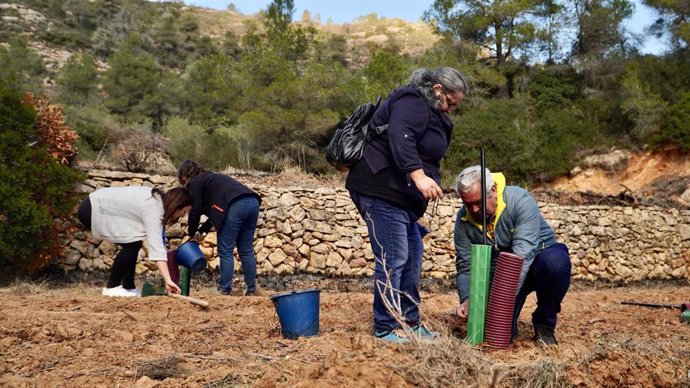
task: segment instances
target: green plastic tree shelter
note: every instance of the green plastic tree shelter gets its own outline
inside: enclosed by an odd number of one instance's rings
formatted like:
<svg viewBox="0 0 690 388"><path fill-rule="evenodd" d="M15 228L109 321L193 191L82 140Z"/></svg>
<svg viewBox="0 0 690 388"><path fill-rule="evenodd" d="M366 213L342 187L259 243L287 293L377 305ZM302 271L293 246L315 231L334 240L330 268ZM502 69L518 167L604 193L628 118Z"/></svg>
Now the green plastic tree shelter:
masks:
<svg viewBox="0 0 690 388"><path fill-rule="evenodd" d="M481 185L482 226L483 240L483 244L473 244L471 251L470 274L470 289L467 337L468 342L472 345L477 345L483 342L484 336L490 274L491 252L491 246L486 244L487 240L486 233L486 181L485 156L484 149L480 149Z"/></svg>
<svg viewBox="0 0 690 388"><path fill-rule="evenodd" d="M184 296L189 296L190 289L191 275L191 270L183 266L180 267L182 267L180 271L180 283L179 285L181 290L180 294Z"/></svg>

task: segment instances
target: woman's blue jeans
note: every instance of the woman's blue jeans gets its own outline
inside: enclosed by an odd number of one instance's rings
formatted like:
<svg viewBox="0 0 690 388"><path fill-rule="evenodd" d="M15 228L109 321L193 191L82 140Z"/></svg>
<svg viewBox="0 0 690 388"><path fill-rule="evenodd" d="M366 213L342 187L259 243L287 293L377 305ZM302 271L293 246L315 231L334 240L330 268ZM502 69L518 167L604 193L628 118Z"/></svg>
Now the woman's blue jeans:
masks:
<svg viewBox="0 0 690 388"><path fill-rule="evenodd" d="M420 300L419 289L423 251L422 237L417 221L416 214L387 201L352 192L349 192L367 226L373 252L375 256L374 295L373 311L374 319L374 332L385 332L401 327L390 311L389 306L399 306L401 317L407 324L414 325L420 322L419 305ZM384 288L387 283L390 288Z"/></svg>
<svg viewBox="0 0 690 388"><path fill-rule="evenodd" d="M259 211L259 201L256 197L248 195L239 197L232 201L228 207L226 216L220 229L217 234L217 247L220 260L220 276L218 288L223 293L231 293L234 270L233 250L237 246L246 285L248 292L254 292L256 287L256 264L253 243Z"/></svg>

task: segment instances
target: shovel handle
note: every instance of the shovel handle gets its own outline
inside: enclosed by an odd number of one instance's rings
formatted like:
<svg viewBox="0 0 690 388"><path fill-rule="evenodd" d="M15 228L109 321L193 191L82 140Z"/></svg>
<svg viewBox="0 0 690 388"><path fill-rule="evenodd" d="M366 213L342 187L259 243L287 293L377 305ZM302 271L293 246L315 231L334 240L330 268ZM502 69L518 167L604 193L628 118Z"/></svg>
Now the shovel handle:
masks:
<svg viewBox="0 0 690 388"><path fill-rule="evenodd" d="M182 295L173 293L170 293L169 295L176 298L190 302L190 303L204 307L208 307L209 303L206 301L199 299L194 298L187 296Z"/></svg>
<svg viewBox="0 0 690 388"><path fill-rule="evenodd" d="M647 303L640 302L626 301L622 301L621 304L626 305L631 305L648 307L661 308L679 308L682 306L676 305L667 304Z"/></svg>

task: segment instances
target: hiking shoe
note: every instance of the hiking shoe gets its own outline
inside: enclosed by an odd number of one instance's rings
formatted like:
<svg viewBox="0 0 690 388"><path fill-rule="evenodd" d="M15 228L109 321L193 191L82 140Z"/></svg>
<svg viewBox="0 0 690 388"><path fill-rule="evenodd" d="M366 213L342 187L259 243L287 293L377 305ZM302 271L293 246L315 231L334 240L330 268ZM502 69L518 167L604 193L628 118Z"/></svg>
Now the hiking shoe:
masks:
<svg viewBox="0 0 690 388"><path fill-rule="evenodd" d="M554 329L549 327L539 325L535 325L534 328L535 334L533 340L539 345L549 346L558 344L554 334Z"/></svg>
<svg viewBox="0 0 690 388"><path fill-rule="evenodd" d="M107 288L103 288L102 293L103 296L114 297L136 297L136 294L128 291L121 286L116 286L118 287Z"/></svg>
<svg viewBox="0 0 690 388"><path fill-rule="evenodd" d="M417 335L422 339L434 339L438 337L440 333L433 331L429 330L429 329L425 324L421 323L412 327L412 332Z"/></svg>
<svg viewBox="0 0 690 388"><path fill-rule="evenodd" d="M401 344L406 343L410 341L407 337L406 333L401 329L396 329L388 331L378 331L374 333L374 336L379 339L393 343Z"/></svg>

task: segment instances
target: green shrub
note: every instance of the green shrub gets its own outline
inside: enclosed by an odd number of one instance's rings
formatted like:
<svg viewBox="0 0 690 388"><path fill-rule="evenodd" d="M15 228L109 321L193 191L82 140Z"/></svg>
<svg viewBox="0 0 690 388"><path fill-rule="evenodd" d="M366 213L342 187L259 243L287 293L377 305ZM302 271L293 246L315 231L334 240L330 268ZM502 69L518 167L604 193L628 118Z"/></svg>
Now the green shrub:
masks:
<svg viewBox="0 0 690 388"><path fill-rule="evenodd" d="M74 194L75 184L83 178L81 173L67 165L61 164L49 154L49 145L39 135L36 112L32 106L23 102L19 95L0 87L0 139L0 219L0 267L14 271L33 271L43 266L62 251L59 243L57 226L54 222L56 217L64 217L70 212L77 198ZM50 136L50 132L43 135Z"/></svg>
<svg viewBox="0 0 690 388"><path fill-rule="evenodd" d="M75 49L79 49L85 47L89 47L90 42L87 39L76 32L67 30L56 30L54 31L47 31L43 33L40 37L40 39L46 42L56 46L62 46L68 48Z"/></svg>
<svg viewBox="0 0 690 388"><path fill-rule="evenodd" d="M66 120L70 126L79 134L80 138L78 144L82 157L85 153L89 154L92 152L98 153L109 145L113 143L113 139L110 135L113 131L121 126L113 115L109 114L106 109L100 106L86 105L77 106L67 105L65 108Z"/></svg>
<svg viewBox="0 0 690 388"><path fill-rule="evenodd" d="M536 106L538 110L543 111L549 109L565 107L581 97L583 84L582 83L582 77L570 66L551 66L536 72L532 77L528 89L529 94L536 100Z"/></svg>
<svg viewBox="0 0 690 388"><path fill-rule="evenodd" d="M174 117L162 128L162 133L168 141L167 150L176 165L186 159L193 159L214 170L221 170L231 166L249 169L253 167L253 151L251 147L251 138L246 131L239 131L232 127L220 127L213 131L207 131L201 125L191 124L183 118Z"/></svg>
<svg viewBox="0 0 690 388"><path fill-rule="evenodd" d="M40 55L30 47L28 40L25 36L17 35L11 38L7 45L0 45L0 85L8 90L21 91L31 91L36 92L41 90L41 79L45 74L45 70Z"/></svg>
<svg viewBox="0 0 690 388"><path fill-rule="evenodd" d="M97 68L95 60L92 55L86 53L81 55L72 55L60 69L58 75L57 81L58 89L58 95L61 102L81 107L91 99L93 99L97 91Z"/></svg>
<svg viewBox="0 0 690 388"><path fill-rule="evenodd" d="M607 143L603 135L598 132L595 122L584 118L575 109L551 109L537 114L533 106L534 100L522 97L517 97L510 100L488 100L468 101L468 106L462 106L463 114L457 119L451 146L446 155L442 171L444 179L444 185L451 186L454 178L463 168L479 164L479 149L485 148L487 167L492 170L504 172L510 183L527 184L548 181L565 174L576 165L580 151Z"/></svg>
<svg viewBox="0 0 690 388"><path fill-rule="evenodd" d="M486 154L487 167L493 171L504 172L510 181L515 182L529 180L536 141L530 126L529 106L525 99L515 98L516 99L484 100L477 105L468 100L468 105L462 107L463 114L454 118L456 123L451 145L446 155L442 169L444 185L451 186L454 178L463 168L479 164L479 150L484 147Z"/></svg>
<svg viewBox="0 0 690 388"><path fill-rule="evenodd" d="M557 177L565 175L578 164L577 157L580 151L605 144L606 140L596 129L596 124L580 117L569 110L563 109L555 109L543 112L540 116L540 120L535 123L535 136L537 142L530 170L530 181L549 181Z"/></svg>
<svg viewBox="0 0 690 388"><path fill-rule="evenodd" d="M661 130L656 137L654 143L657 147L668 143L677 145L686 150L690 150L690 92L686 92L678 102L668 107L664 116Z"/></svg>

